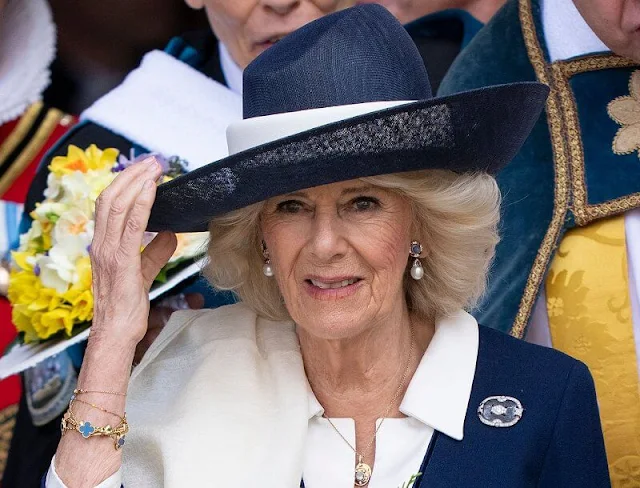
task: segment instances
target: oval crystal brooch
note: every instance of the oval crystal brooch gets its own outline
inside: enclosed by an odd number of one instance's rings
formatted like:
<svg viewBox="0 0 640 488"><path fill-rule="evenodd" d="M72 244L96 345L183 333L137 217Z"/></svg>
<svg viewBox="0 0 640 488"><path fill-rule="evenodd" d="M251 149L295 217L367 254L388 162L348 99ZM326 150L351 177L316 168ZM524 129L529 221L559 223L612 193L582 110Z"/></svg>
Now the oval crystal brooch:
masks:
<svg viewBox="0 0 640 488"><path fill-rule="evenodd" d="M486 425L494 427L510 427L514 425L521 419L524 410L520 401L514 397L504 396L492 396L483 400L479 406L477 411L480 421Z"/></svg>

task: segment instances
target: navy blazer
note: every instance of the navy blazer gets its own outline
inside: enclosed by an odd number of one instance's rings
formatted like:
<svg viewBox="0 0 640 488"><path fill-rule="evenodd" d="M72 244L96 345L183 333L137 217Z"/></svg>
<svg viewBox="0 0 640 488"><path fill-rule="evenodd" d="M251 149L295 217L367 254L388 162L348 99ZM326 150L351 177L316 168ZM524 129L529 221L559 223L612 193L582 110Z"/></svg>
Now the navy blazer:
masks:
<svg viewBox="0 0 640 488"><path fill-rule="evenodd" d="M464 438L460 442L438 432L434 436L421 469L422 475L415 487L428 488L507 487L511 488L538 487L561 488L569 487L592 488L610 487L610 483L594 385L590 372L584 364L558 351L530 344L485 327L480 327L478 360L464 426ZM521 401L524 411L521 420L511 427L500 428L487 426L479 420L477 408L484 399L496 395L512 396ZM429 401L447 402L447 398L434 398Z"/></svg>

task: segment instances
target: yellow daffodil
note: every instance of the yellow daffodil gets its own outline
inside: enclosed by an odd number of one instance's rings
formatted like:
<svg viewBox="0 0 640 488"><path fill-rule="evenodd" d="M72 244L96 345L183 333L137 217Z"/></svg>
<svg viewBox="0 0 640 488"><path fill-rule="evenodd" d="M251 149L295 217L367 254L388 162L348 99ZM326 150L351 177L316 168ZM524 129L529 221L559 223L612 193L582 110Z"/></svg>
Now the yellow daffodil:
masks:
<svg viewBox="0 0 640 488"><path fill-rule="evenodd" d="M70 288L73 290L78 291L91 290L92 280L92 276L90 258L87 256L79 258L76 262L77 282Z"/></svg>
<svg viewBox="0 0 640 488"><path fill-rule="evenodd" d="M107 168L111 168L115 165L119 150L112 148L101 150L96 146L92 145L84 151L76 146L70 144L66 156L58 156L53 159L50 166L50 171L57 175L69 174L78 171L82 173L86 173L90 170L95 170Z"/></svg>
<svg viewBox="0 0 640 488"><path fill-rule="evenodd" d="M31 251L26 251L22 252L16 251L11 253L12 258L15 263L21 270L26 271L33 271L35 263L35 253Z"/></svg>
<svg viewBox="0 0 640 488"><path fill-rule="evenodd" d="M24 342L26 343L38 341L39 337L33 324L34 320L33 314L26 310L27 306L25 305L14 304L12 310L12 321L18 331L24 333Z"/></svg>
<svg viewBox="0 0 640 488"><path fill-rule="evenodd" d="M69 290L64 296L65 300L72 304L71 315L73 320L80 323L90 321L93 316L93 298L90 290L86 290L82 291L78 290Z"/></svg>
<svg viewBox="0 0 640 488"><path fill-rule="evenodd" d="M62 302L62 297L54 289L48 288L41 288L39 292L38 297L32 302L28 306L29 310L34 312L39 311L43 312L55 310Z"/></svg>
<svg viewBox="0 0 640 488"><path fill-rule="evenodd" d="M41 286L41 284L37 277L34 273L27 271L11 271L10 280L8 291L8 298L12 304L22 304L27 305L36 300L38 297Z"/></svg>
<svg viewBox="0 0 640 488"><path fill-rule="evenodd" d="M42 314L40 324L33 324L38 336L42 339L46 339L59 332L64 330L67 335L71 335L72 329L74 324L70 308L60 306L54 310Z"/></svg>

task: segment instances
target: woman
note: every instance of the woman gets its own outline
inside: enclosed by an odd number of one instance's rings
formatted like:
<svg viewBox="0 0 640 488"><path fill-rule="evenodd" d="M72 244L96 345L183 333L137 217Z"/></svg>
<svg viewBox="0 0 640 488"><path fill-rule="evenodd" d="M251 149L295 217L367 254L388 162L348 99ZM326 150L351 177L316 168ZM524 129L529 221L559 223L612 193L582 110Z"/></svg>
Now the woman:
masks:
<svg viewBox="0 0 640 488"><path fill-rule="evenodd" d="M383 7L359 6L315 21L279 42L247 67L244 77L244 120L228 129L230 157L160 187L152 212L158 167L153 159L124 171L100 198L92 254L94 268L95 318L76 397L63 420L64 435L47 476L46 486L139 486L210 486L313 487L394 487L417 480L414 486L608 486L608 477L592 381L585 366L559 353L520 342L479 326L462 308L480 294L495 244L499 196L491 174L505 164L521 144L541 110L548 90L539 84L504 85L439 99L432 97L422 61L406 32ZM139 256L140 242L150 214L149 229L211 230L209 278L216 286L235 290L245 303L208 311L178 312L129 376L135 345L145 335L149 284L176 244L172 233L162 233Z"/></svg>
<svg viewBox="0 0 640 488"><path fill-rule="evenodd" d="M194 32L173 40L165 52L155 51L148 53L141 65L121 85L104 96L83 114L83 122L68 133L44 159L27 196L24 215L28 215L42 198L47 182L48 168L53 157L66 153L70 143L84 148L93 143L103 148L115 147L124 155L134 152L157 152L167 155L180 155L194 168L227 155L224 131L228 123L241 118L242 68L272 43L260 40L274 40L322 16L350 5L351 0L187 0L190 7L206 10L212 29ZM24 378L25 390L9 455L7 474L2 481L6 488L34 486L45 473L59 441L60 432L58 426L72 392L75 372L70 358L80 357L74 366L81 361L81 352L67 351L31 370ZM212 293L202 279L191 286L173 291L187 293L185 301L180 293L176 299L155 301L150 310L148 334L138 347L138 360L177 307L201 308L204 294L206 308L232 303L233 297L227 293ZM61 386L50 398L39 390L41 384ZM37 36L33 36L35 51L46 57L43 42L38 52ZM73 376L60 376L60 371L73 371ZM24 398L27 391L39 401ZM32 449L36 444L41 452L36 455ZM47 29L41 29L40 35L49 35ZM38 403L38 410L26 407ZM12 97L0 97L4 101L10 101ZM6 314L11 313L7 303Z"/></svg>

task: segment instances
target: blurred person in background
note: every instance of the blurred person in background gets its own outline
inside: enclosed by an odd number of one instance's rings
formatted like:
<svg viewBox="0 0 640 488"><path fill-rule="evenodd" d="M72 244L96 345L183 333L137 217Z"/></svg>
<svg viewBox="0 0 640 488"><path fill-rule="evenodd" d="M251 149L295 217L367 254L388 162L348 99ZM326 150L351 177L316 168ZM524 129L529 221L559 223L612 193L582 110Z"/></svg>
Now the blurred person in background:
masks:
<svg viewBox="0 0 640 488"><path fill-rule="evenodd" d="M80 113L100 97L119 84L127 74L138 65L143 55L153 49L162 49L171 38L188 31L207 28L206 15L189 8L182 0L112 0L104 2L88 2L81 0L49 0L57 33L57 55L51 67L53 81L44 94L45 101L69 113ZM153 21L142 24L143 19L153 19Z"/></svg>
<svg viewBox="0 0 640 488"><path fill-rule="evenodd" d="M505 2L505 0L360 0L356 3L366 3L373 2L383 5L403 23L416 44L428 70L432 91L437 92L441 81L451 65L461 51L471 40L481 28Z"/></svg>
<svg viewBox="0 0 640 488"><path fill-rule="evenodd" d="M73 125L74 119L59 110L52 108L42 101L42 94L50 80L50 65L56 53L56 31L48 4L45 0L0 0L0 351L4 350L17 334L11 324L11 306L6 298L9 276L9 251L18 241L18 224L30 182L44 153ZM20 395L20 381L16 375L0 382L0 477L4 469Z"/></svg>
<svg viewBox="0 0 640 488"><path fill-rule="evenodd" d="M225 131L228 123L241 118L242 69L255 57L292 31L317 18L351 5L348 0L187 0L188 7L206 12L212 28L195 31L173 39L164 51L151 51L144 58L140 66L131 72L124 82L101 98L81 114L81 122L47 153L29 190L25 205L22 232L30 225L29 214L42 199L47 182L49 164L54 157L67 154L70 144L84 149L95 143L100 149L115 148L128 158L151 152L169 156L178 155L193 169L226 155ZM72 348L25 372L25 393L22 398L2 486L6 488L39 486L40 479L46 471L60 436L60 419L69 402L82 359L83 348ZM234 301L230 293L213 293L208 285L195 277L173 292L181 292L177 300L156 301L149 317L149 333L139 349L138 360L176 308L198 308L204 304L197 299L199 292L205 297L204 306L211 308ZM117 37L120 29L134 30L140 19L157 19L153 9L141 17L119 22L113 21L103 31ZM132 12L129 2L116 2L121 13ZM141 8L148 8L152 2L141 2ZM60 4L70 4L70 0L59 0ZM111 9L110 3L97 9ZM80 11L93 8L78 5ZM105 19L113 18L105 13Z"/></svg>
<svg viewBox="0 0 640 488"><path fill-rule="evenodd" d="M498 174L497 180L504 196L502 234L487 291L476 312L479 321L526 340L555 348L587 363L595 379L612 484L616 487L640 487L640 225L640 167L638 162L640 111L640 2L619 0L510 0L458 58L439 89L443 95L485 86L516 81L541 81L552 88L545 112L513 163Z"/></svg>
<svg viewBox="0 0 640 488"><path fill-rule="evenodd" d="M485 23L489 21L499 8L503 6L506 0L358 0L357 4L370 3L377 3L385 7L401 22L405 24L413 21L423 16L449 9L457 9L466 11L479 21Z"/></svg>

